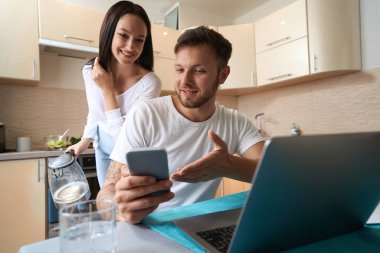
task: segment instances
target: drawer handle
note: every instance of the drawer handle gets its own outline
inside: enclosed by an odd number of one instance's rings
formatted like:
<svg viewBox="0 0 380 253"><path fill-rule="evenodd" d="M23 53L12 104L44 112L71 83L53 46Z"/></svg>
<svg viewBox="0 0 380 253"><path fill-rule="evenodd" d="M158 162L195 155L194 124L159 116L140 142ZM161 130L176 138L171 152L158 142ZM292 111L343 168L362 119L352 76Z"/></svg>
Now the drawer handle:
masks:
<svg viewBox="0 0 380 253"><path fill-rule="evenodd" d="M68 39L72 39L76 40L85 41L91 43L95 42L94 41L94 40L85 39L76 37L74 37L67 35L63 35L64 38Z"/></svg>
<svg viewBox="0 0 380 253"><path fill-rule="evenodd" d="M289 73L287 74L286 74L270 78L266 79L270 81L271 81L279 79L281 79L292 76L292 75L293 74Z"/></svg>
<svg viewBox="0 0 380 253"><path fill-rule="evenodd" d="M286 37L273 42L267 44L265 45L270 47L276 44L281 43L285 41L289 40L292 38L289 36Z"/></svg>

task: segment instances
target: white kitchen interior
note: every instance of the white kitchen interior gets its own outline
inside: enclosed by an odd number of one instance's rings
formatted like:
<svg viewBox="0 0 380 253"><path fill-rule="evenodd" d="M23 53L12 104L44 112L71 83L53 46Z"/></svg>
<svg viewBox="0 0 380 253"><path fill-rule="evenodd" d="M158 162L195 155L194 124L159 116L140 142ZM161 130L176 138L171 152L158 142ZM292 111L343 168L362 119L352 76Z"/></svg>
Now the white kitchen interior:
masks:
<svg viewBox="0 0 380 253"><path fill-rule="evenodd" d="M327 27L334 27L334 13L327 14L323 7L334 2L343 9L343 0L269 0L241 1L245 9L230 6L220 11L222 4L212 1L218 8L202 7L199 1L164 1L167 5L165 10L157 12L156 1L133 1L139 3L146 9L152 20L155 57L155 70L163 81L163 94L173 94L172 86L174 54L171 50L180 31L163 27L165 16L175 9L180 30L201 24L212 26L227 37L233 43L233 55L231 61L231 76L219 91L218 102L246 114L256 125L259 120L264 135L269 138L275 136L290 135L293 122L303 135L335 133L380 131L380 43L380 0L359 0L358 16L345 18L351 27L358 26L357 32L349 33L344 29L338 34L328 34ZM81 42L61 43L56 36L62 23L59 19L62 13L70 28L98 35L98 29L105 11L116 1L34 0L23 1L3 0L0 4L0 121L5 127L5 146L8 151L16 151L17 137L24 136L32 137L31 151L42 151L29 155L18 155L0 154L0 195L3 200L0 223L7 227L6 232L0 232L0 252L15 252L23 245L46 239L48 235L48 218L46 166L47 158L59 155L61 151L51 151L50 155L45 155L44 136L61 134L70 127L69 136L81 137L87 114L87 106L81 69L88 58L96 56L96 41L89 46ZM305 3L311 9L304 13L304 31L268 48L260 48L261 39L272 36L266 30L270 25L270 19L286 8L305 9ZM324 52L313 52L313 41L319 41L327 32L329 40L328 45L340 44L348 52L344 57L338 51L330 48L323 48ZM287 51L285 66L295 66L294 58L301 59L301 72L282 75L274 73L284 67L278 65L283 53ZM250 184L225 180L220 194L225 195L249 189ZM95 26L80 25L67 15L80 15L87 12L88 23L96 19ZM325 64L318 56L324 54L332 59ZM163 31L169 31L167 38L162 36ZM228 1L238 6L240 1ZM296 28L303 26L296 20ZM37 178L35 182L30 182L32 178ZM255 118L260 112L264 115ZM304 55L298 55L303 49ZM314 11L321 8L322 12ZM338 68L339 64L346 67Z"/></svg>

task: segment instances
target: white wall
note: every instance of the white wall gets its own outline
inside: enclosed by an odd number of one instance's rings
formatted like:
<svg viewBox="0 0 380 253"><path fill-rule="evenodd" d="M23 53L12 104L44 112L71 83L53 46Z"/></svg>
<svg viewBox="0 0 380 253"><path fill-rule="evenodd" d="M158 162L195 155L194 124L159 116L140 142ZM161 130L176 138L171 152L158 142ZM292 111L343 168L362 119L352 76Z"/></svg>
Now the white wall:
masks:
<svg viewBox="0 0 380 253"><path fill-rule="evenodd" d="M370 69L380 67L380 0L361 0L361 28L362 50L362 69Z"/></svg>
<svg viewBox="0 0 380 253"><path fill-rule="evenodd" d="M179 9L179 29L181 30L189 27L208 24L206 25L220 25L218 26L234 24L233 23L234 21L225 17L224 16L205 11L198 8L193 7L187 4L181 3L180 2Z"/></svg>
<svg viewBox="0 0 380 253"><path fill-rule="evenodd" d="M282 8L296 1L297 0L268 0L267 2L263 4L256 8L249 11L245 14L236 19L235 19L234 23L237 24L253 23L258 20Z"/></svg>

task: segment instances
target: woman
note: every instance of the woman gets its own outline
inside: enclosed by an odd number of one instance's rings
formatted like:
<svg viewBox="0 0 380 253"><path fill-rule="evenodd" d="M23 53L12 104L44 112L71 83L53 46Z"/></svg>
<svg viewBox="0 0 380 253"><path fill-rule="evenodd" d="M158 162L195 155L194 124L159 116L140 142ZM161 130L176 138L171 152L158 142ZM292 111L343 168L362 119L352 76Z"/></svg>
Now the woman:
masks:
<svg viewBox="0 0 380 253"><path fill-rule="evenodd" d="M110 160L109 157L128 110L138 101L158 97L161 89L161 81L153 72L153 51L150 21L144 9L140 6L129 1L120 1L112 6L108 11L105 17L100 31L99 56L89 61L82 70L86 88L86 93L89 110L87 121L81 141L69 147L67 151L73 150L77 156L87 149L91 142L94 142L98 180L101 187L103 184Z"/></svg>

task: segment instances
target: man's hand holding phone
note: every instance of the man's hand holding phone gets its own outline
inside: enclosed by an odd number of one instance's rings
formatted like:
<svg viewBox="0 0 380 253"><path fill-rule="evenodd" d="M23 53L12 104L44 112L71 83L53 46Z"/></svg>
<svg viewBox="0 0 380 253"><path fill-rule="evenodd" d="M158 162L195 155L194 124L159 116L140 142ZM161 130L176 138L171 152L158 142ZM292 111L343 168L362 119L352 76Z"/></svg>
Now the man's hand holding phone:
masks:
<svg viewBox="0 0 380 253"><path fill-rule="evenodd" d="M174 194L169 190L173 183L167 178L169 177L166 151L163 149L156 149L148 148L146 149L141 149L128 152L127 157L128 171L124 170L121 170L121 179L116 183L115 188L116 192L115 199L118 204L119 214L119 220L125 220L134 224L141 222L145 217L156 209L160 203L168 201L174 197Z"/></svg>

